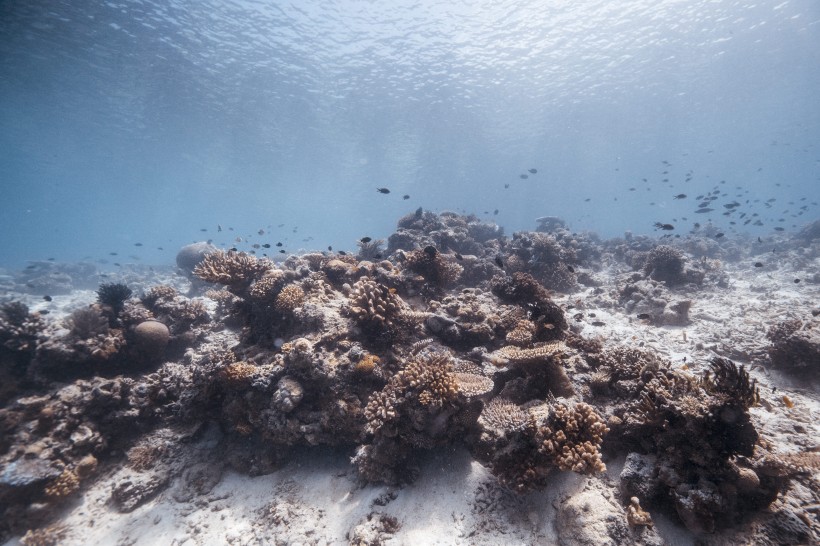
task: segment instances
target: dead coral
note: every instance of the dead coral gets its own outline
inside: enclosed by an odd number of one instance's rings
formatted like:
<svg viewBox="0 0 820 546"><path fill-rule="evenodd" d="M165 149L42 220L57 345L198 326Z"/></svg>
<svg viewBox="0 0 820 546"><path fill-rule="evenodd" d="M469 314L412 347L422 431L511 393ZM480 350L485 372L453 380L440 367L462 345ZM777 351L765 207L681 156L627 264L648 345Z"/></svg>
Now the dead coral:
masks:
<svg viewBox="0 0 820 546"><path fill-rule="evenodd" d="M509 434L523 430L529 423L529 418L528 413L510 400L502 397L496 397L489 401L484 407L479 418L479 423L485 431L492 431L493 434L500 436L505 436Z"/></svg>
<svg viewBox="0 0 820 546"><path fill-rule="evenodd" d="M817 370L820 359L820 322L816 317L809 321L802 321L798 319L783 321L769 329L767 337L771 342L768 352L773 365L796 374L809 374Z"/></svg>
<svg viewBox="0 0 820 546"><path fill-rule="evenodd" d="M653 522L650 514L641 507L638 497L634 496L630 498L630 503L626 510L628 523L632 526L652 526Z"/></svg>
<svg viewBox="0 0 820 546"><path fill-rule="evenodd" d="M97 307L91 306L75 310L66 320L66 325L70 331L71 335L78 339L88 339L99 335L108 333L109 329L109 325L108 321L102 314Z"/></svg>
<svg viewBox="0 0 820 546"><path fill-rule="evenodd" d="M453 284L457 281L463 270L461 266L450 259L437 250L434 246L430 245L422 249L417 249L406 254L406 259L405 264L407 268L416 273L423 276L426 281L439 288L448 286Z"/></svg>
<svg viewBox="0 0 820 546"><path fill-rule="evenodd" d="M53 525L40 529L28 530L22 538L21 536L20 543L24 546L58 546L63 543L68 534L67 529L61 525Z"/></svg>
<svg viewBox="0 0 820 546"><path fill-rule="evenodd" d="M683 253L679 250L673 247L666 245L658 245L649 252L643 266L643 271L646 276L659 281L663 281L670 285L680 284L684 279L684 265L685 261Z"/></svg>
<svg viewBox="0 0 820 546"><path fill-rule="evenodd" d="M0 343L9 350L23 352L35 350L38 335L44 330L45 326L39 314L29 312L29 308L21 302L13 301L0 305Z"/></svg>
<svg viewBox="0 0 820 546"><path fill-rule="evenodd" d="M491 280L492 292L503 301L521 305L527 312L529 320L536 325L535 341L547 341L561 338L568 326L562 309L552 301L546 289L531 275L527 273L517 272L510 276L496 276Z"/></svg>

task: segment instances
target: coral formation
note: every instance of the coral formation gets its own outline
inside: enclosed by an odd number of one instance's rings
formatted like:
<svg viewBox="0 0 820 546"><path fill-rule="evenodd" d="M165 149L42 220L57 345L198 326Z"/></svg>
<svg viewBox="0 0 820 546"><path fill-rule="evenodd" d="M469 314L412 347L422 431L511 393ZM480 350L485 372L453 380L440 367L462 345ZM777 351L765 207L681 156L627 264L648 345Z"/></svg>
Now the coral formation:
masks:
<svg viewBox="0 0 820 546"><path fill-rule="evenodd" d="M781 322L770 328L766 335L771 343L768 352L773 366L798 374L812 374L820 364L820 321L815 316L810 320L804 320L794 319Z"/></svg>
<svg viewBox="0 0 820 546"><path fill-rule="evenodd" d="M130 298L133 292L127 285L120 283L102 283L97 290L98 302L103 305L110 307L113 311L116 316L123 308L127 299Z"/></svg>

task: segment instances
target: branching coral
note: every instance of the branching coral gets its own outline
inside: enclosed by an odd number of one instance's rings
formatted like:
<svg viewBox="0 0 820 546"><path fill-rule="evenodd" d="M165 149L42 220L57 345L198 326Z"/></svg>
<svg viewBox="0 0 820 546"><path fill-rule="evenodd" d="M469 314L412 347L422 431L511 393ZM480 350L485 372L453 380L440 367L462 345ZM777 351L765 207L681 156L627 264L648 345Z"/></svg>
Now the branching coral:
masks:
<svg viewBox="0 0 820 546"><path fill-rule="evenodd" d="M486 431L490 431L494 434L500 437L524 430L529 423L529 416L527 412L522 409L516 404L510 400L502 397L497 397L490 400L484 407L479 418L479 424Z"/></svg>
<svg viewBox="0 0 820 546"><path fill-rule="evenodd" d="M66 326L69 328L71 335L78 339L88 339L101 334L106 334L109 330L109 325L108 321L100 312L98 308L92 306L78 309L73 312L66 320Z"/></svg>
<svg viewBox="0 0 820 546"><path fill-rule="evenodd" d="M269 263L244 252L227 252L219 250L209 254L194 268L193 273L199 278L208 282L226 285L230 291L239 296L245 296L251 284L263 275L270 267Z"/></svg>
<svg viewBox="0 0 820 546"><path fill-rule="evenodd" d="M35 350L38 335L42 332L45 326L39 314L29 312L29 308L21 302L10 302L0 305L0 343L9 350L23 352Z"/></svg>
<svg viewBox="0 0 820 546"><path fill-rule="evenodd" d="M349 297L350 304L349 311L365 333L373 339L386 338L390 339L399 333L400 319L404 309L404 303L395 291L368 277L364 277L355 283Z"/></svg>
<svg viewBox="0 0 820 546"><path fill-rule="evenodd" d="M286 313L291 313L305 302L305 294L303 289L299 286L295 284L289 284L282 288L275 300L274 306L279 312Z"/></svg>
<svg viewBox="0 0 820 546"><path fill-rule="evenodd" d="M606 468L601 459L600 446L608 429L600 415L588 404L580 403L571 408L559 403L552 405L547 421L536 431L536 440L540 442L539 450L553 460L560 470L591 474L604 471Z"/></svg>

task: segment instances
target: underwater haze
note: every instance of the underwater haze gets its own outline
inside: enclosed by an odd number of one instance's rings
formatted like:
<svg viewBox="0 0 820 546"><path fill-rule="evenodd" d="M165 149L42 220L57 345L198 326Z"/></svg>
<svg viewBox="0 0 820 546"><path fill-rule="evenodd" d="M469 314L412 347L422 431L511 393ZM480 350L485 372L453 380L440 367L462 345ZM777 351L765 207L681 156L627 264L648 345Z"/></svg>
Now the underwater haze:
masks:
<svg viewBox="0 0 820 546"><path fill-rule="evenodd" d="M168 0L114 1L5 0L0 5L0 266L17 267L35 260L132 262L171 265L180 245L209 238L225 248L269 244L268 253L354 248L360 236L387 237L400 217L417 209L464 211L498 223L507 233L535 227L537 216L561 216L574 231L591 230L605 237L675 228L669 234L684 236L697 224L758 236L779 228L792 232L818 217L820 194L820 5L816 0L756 1L369 1L309 2Z"/></svg>

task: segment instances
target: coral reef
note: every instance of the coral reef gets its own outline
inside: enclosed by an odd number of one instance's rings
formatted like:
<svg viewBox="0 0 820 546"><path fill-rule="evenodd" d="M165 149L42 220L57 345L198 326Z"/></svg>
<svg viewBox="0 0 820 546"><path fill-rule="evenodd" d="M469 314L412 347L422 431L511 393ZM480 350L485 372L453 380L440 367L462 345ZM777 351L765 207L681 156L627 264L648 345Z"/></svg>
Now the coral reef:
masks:
<svg viewBox="0 0 820 546"><path fill-rule="evenodd" d="M796 374L811 374L816 371L820 362L820 321L816 316L809 320L794 319L781 322L770 328L766 335L771 343L768 352L773 366L783 369Z"/></svg>

